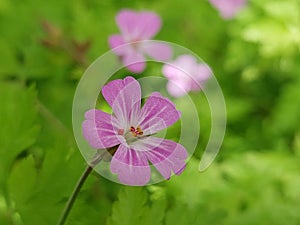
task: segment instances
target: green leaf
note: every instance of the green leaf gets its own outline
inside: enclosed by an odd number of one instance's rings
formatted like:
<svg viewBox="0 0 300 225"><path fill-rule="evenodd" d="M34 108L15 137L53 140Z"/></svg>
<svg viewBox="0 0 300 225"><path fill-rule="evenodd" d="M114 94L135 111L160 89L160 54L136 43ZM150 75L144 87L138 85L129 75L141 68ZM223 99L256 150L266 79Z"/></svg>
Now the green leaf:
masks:
<svg viewBox="0 0 300 225"><path fill-rule="evenodd" d="M24 205L28 204L27 200L28 201L32 191L36 182L37 172L34 166L34 161L32 157L33 156L30 156L26 158L17 162L11 172L10 176L8 180L8 189L9 189L13 199L19 204L24 204ZM20 184L22 184L22 188L20 188Z"/></svg>
<svg viewBox="0 0 300 225"><path fill-rule="evenodd" d="M64 207L66 202L80 175L83 170L83 164L80 154L70 153L66 145L62 142L63 144L59 145L55 148L49 149L46 155L40 171L36 172L35 165L33 160L27 161L16 167L11 175L11 182L9 188L9 190L15 202L15 209L20 214L24 224L37 225L41 224L50 225L56 223ZM15 187L18 182L21 183L23 179L26 184L21 186Z"/></svg>
<svg viewBox="0 0 300 225"><path fill-rule="evenodd" d="M195 224L199 225L202 224L199 215L196 210L192 210L187 207L189 206L182 204L178 204L180 205L176 205L173 209L169 210L166 216L166 220L165 224L167 225L171 225L175 224L178 225Z"/></svg>
<svg viewBox="0 0 300 225"><path fill-rule="evenodd" d="M57 127L54 121L56 116L47 114L46 119L40 118L41 129L38 140L32 152L34 156L35 160L28 158L22 160L14 165L13 170L10 176L10 184L8 190L14 202L14 208L19 214L24 224L37 225L43 224L48 225L55 224L58 220L72 191L84 168L85 164L79 151L75 148L75 144L72 135L64 129L61 129L61 124ZM39 152L43 152L42 156L38 156L35 152Z"/></svg>
<svg viewBox="0 0 300 225"><path fill-rule="evenodd" d="M281 94L278 99L277 104L273 107L272 114L266 122L267 126L266 127L268 130L268 134L273 138L274 148L277 148L283 144L286 144L283 146L289 146L291 142L291 138L288 137L293 137L300 128L299 122L300 116L300 98L295 96L300 96L300 79L294 79L293 81L288 83L281 88Z"/></svg>
<svg viewBox="0 0 300 225"><path fill-rule="evenodd" d="M0 51L2 55L1 57L0 64L0 78L4 77L2 76L4 75L13 74L17 72L17 70L19 67L18 63L14 54L14 50L10 44L9 46L1 36L0 41Z"/></svg>
<svg viewBox="0 0 300 225"><path fill-rule="evenodd" d="M231 158L221 163L214 163L208 170L203 173L197 172L198 162L192 159L189 163L186 170L180 177L171 179L167 184L169 199L175 199L169 202L170 208L167 213L165 223L167 225L176 224L180 225L187 224L216 224L232 225L245 224L249 225L254 224L261 225L270 223L278 225L283 224L289 219L289 224L297 225L300 217L298 213L300 200L299 195L300 186L299 173L299 159L289 157L289 155L280 153L260 153L250 152L246 154L237 154Z"/></svg>
<svg viewBox="0 0 300 225"><path fill-rule="evenodd" d="M143 218L143 225L162 225L163 223L164 215L165 217L166 199L164 198L160 199L158 199L153 202L151 206L152 207L147 207L142 218Z"/></svg>
<svg viewBox="0 0 300 225"><path fill-rule="evenodd" d="M0 190L4 188L7 177L13 162L20 153L30 147L34 142L37 134L38 128L35 123L35 119L37 111L36 106L36 93L33 86L27 89L20 84L4 82L0 82L0 100L1 104L0 111L0 122L1 126L0 133Z"/></svg>
<svg viewBox="0 0 300 225"><path fill-rule="evenodd" d="M145 206L147 199L147 194L143 188L139 187L125 187L120 191L119 195L119 199L113 206L112 212L112 216L108 219L108 225L135 225L142 224L141 221L143 215L144 215L146 207Z"/></svg>
<svg viewBox="0 0 300 225"><path fill-rule="evenodd" d="M150 189L154 192L149 198L147 193L144 188L140 187L125 187L120 190L118 201L114 203L112 211L112 216L108 220L108 225L124 225L128 224L133 225L141 225L139 224L148 225L160 225L163 223L164 215L165 215L166 201L165 195L155 188L156 187Z"/></svg>

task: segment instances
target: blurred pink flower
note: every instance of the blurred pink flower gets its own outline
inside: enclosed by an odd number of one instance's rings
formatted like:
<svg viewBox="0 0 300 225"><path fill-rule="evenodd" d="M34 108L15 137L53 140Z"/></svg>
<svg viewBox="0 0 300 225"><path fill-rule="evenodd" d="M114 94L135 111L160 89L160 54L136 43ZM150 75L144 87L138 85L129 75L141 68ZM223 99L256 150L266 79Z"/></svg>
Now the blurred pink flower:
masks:
<svg viewBox="0 0 300 225"><path fill-rule="evenodd" d="M168 79L167 89L170 95L174 97L180 97L186 95L188 92L193 91L201 90L204 83L208 80L211 75L211 71L207 64L202 63L198 63L196 58L191 55L181 55L175 60L163 66L162 71L163 75Z"/></svg>
<svg viewBox="0 0 300 225"><path fill-rule="evenodd" d="M116 55L120 56L122 62L131 72L138 73L142 72L145 68L145 55L149 56L154 59L161 61L168 60L172 54L172 50L169 45L161 43L151 42L146 42L138 43L138 41L150 40L160 30L161 26L161 22L160 17L156 14L152 12L146 11L137 12L129 10L121 10L116 17L116 21L121 33L122 34L116 34L109 37L109 42L110 46L114 51ZM129 44L116 49L113 49L124 44Z"/></svg>
<svg viewBox="0 0 300 225"><path fill-rule="evenodd" d="M169 179L171 175L171 171L178 175L184 170L187 153L184 147L178 143L152 136L157 132L170 126L176 122L181 116L180 112L176 110L175 105L169 100L161 95L157 92L153 92L141 109L141 89L139 84L133 77L127 77L123 80L113 80L103 87L102 92L105 99L113 110L113 115L108 114L100 110L93 109L86 112L83 124L83 134L85 138L93 148L100 149L109 148L114 146L118 146L117 150L112 158L110 166L112 173L118 174L119 180L123 183L129 185L144 185L150 180L151 170L148 161L150 161L158 171L162 174L165 179Z"/></svg>
<svg viewBox="0 0 300 225"><path fill-rule="evenodd" d="M238 11L239 11L246 5L247 1L248 0L209 0L212 5L218 10L221 16L225 19L229 19L234 17Z"/></svg>

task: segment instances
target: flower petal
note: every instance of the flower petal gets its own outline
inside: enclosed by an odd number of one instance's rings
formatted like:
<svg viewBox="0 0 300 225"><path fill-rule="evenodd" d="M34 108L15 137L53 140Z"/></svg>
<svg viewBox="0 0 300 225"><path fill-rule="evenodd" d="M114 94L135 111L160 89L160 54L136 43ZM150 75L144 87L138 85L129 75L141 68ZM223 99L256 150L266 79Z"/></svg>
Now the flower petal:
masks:
<svg viewBox="0 0 300 225"><path fill-rule="evenodd" d="M145 135L152 134L157 132L175 123L180 117L180 112L176 110L176 108L174 104L168 99L162 96L161 95L161 94L157 92L153 92L149 98L147 100L141 111L139 119L139 124Z"/></svg>
<svg viewBox="0 0 300 225"><path fill-rule="evenodd" d="M183 54L185 55L180 55L174 62L175 65L181 70L185 72L187 76L192 76L194 72L197 68L198 64L197 65L197 60L193 55Z"/></svg>
<svg viewBox="0 0 300 225"><path fill-rule="evenodd" d="M137 12L130 10L123 10L116 16L116 21L120 30L123 35L126 42L130 42L133 41L150 39L158 32L161 26L161 22L160 17L156 14L152 12L147 11Z"/></svg>
<svg viewBox="0 0 300 225"><path fill-rule="evenodd" d="M180 81L174 80L169 80L169 82L167 84L167 90L170 95L176 98L183 97L181 96L187 95L190 90L190 84L187 82L183 82L179 80Z"/></svg>
<svg viewBox="0 0 300 225"><path fill-rule="evenodd" d="M168 44L164 43L148 42L144 42L146 43L142 43L141 46L142 51L151 57L157 60L163 61L168 60L172 57L172 49Z"/></svg>
<svg viewBox="0 0 300 225"><path fill-rule="evenodd" d="M169 81L167 85L167 89L170 95L176 97L180 97L184 95L193 90L195 91L201 89L204 83L211 75L211 70L206 64L202 63L197 63L197 58L192 55L181 55L174 61L164 65L162 71L164 75Z"/></svg>
<svg viewBox="0 0 300 225"><path fill-rule="evenodd" d="M226 0L228 1L220 0L210 0L210 3L220 12L221 16L225 19L229 19L234 17L238 11L242 9L246 4L247 1L245 0Z"/></svg>
<svg viewBox="0 0 300 225"><path fill-rule="evenodd" d="M201 63L203 64L198 64L197 69L195 72L195 76L194 79L191 80L191 90L198 90L202 89L202 87L205 82L205 81L209 79L212 73L208 65Z"/></svg>
<svg viewBox="0 0 300 225"><path fill-rule="evenodd" d="M112 108L115 115L119 122L119 129L128 129L129 126L136 125L138 117L140 111L141 97L141 90L140 85L137 80L132 77L127 77L123 80L119 79L118 80L114 80L110 82L102 88L102 93L105 99Z"/></svg>
<svg viewBox="0 0 300 225"><path fill-rule="evenodd" d="M202 80L203 81L209 79L212 74L212 72L210 68L207 64L201 63L203 64L198 64L197 71L196 79L198 80Z"/></svg>
<svg viewBox="0 0 300 225"><path fill-rule="evenodd" d="M116 54L120 56L125 54L130 50L127 48L131 47L123 44L127 44L124 41L122 36L120 35L111 35L108 41L111 48L114 52Z"/></svg>
<svg viewBox="0 0 300 225"><path fill-rule="evenodd" d="M162 68L162 72L165 77L169 79L174 77L174 73L177 72L177 69L173 66L166 64L164 64Z"/></svg>
<svg viewBox="0 0 300 225"><path fill-rule="evenodd" d="M164 65L162 71L162 72L166 78L180 81L181 82L190 82L191 78L194 74L198 67L197 61L195 57L191 55L180 55L176 60Z"/></svg>
<svg viewBox="0 0 300 225"><path fill-rule="evenodd" d="M123 62L124 66L126 66L128 70L134 73L140 73L144 70L146 65L145 64L145 60L144 56L140 53L136 51L130 51L132 52L127 52L123 57Z"/></svg>
<svg viewBox="0 0 300 225"><path fill-rule="evenodd" d="M115 118L111 115L99 110L98 110L93 109L86 112L85 115L86 120L82 123L83 134L85 138L92 147L96 149L100 149L112 147L117 145L120 144L120 141L113 126L113 122L112 122Z"/></svg>
<svg viewBox="0 0 300 225"><path fill-rule="evenodd" d="M122 36L120 35L111 35L109 38L109 43L111 48L115 48L119 46L124 44L125 43Z"/></svg>
<svg viewBox="0 0 300 225"><path fill-rule="evenodd" d="M112 173L118 174L118 179L119 177L120 182L127 185L140 186L147 184L150 179L151 172L146 156L141 152L133 150L121 144L114 155L111 162L110 167Z"/></svg>
<svg viewBox="0 0 300 225"><path fill-rule="evenodd" d="M185 165L185 160L188 156L186 149L181 145L177 143L170 140L167 140L155 137L146 137L148 138L143 138L135 142L131 147L138 152L141 152L147 156L147 158L166 179L169 179L171 175L172 170L177 176L184 171Z"/></svg>

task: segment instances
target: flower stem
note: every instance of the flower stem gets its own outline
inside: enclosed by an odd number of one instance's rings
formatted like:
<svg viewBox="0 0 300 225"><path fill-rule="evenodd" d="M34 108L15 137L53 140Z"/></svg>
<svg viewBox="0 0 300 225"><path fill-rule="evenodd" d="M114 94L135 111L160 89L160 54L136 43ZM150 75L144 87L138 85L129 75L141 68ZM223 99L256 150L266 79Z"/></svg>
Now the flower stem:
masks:
<svg viewBox="0 0 300 225"><path fill-rule="evenodd" d="M63 225L65 222L72 208L77 197L79 193L81 188L89 175L93 169L93 167L99 163L102 159L102 156L100 155L99 154L91 164L87 166L77 183L67 203L60 219L57 225Z"/></svg>

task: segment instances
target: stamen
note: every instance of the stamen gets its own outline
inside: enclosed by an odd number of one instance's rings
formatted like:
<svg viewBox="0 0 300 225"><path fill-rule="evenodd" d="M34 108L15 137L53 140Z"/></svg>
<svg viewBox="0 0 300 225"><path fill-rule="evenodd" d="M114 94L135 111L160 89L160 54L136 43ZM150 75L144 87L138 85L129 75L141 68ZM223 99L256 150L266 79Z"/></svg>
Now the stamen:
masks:
<svg viewBox="0 0 300 225"><path fill-rule="evenodd" d="M135 132L135 129L132 125L130 129L131 132Z"/></svg>
<svg viewBox="0 0 300 225"><path fill-rule="evenodd" d="M119 135L123 135L124 133L124 129L119 129L118 132Z"/></svg>
<svg viewBox="0 0 300 225"><path fill-rule="evenodd" d="M137 131L139 135L143 135L143 131L142 130L140 127L137 127Z"/></svg>
<svg viewBox="0 0 300 225"><path fill-rule="evenodd" d="M139 127L136 128L132 126L131 125L130 130L135 137L139 135L143 135L143 132L141 128Z"/></svg>

